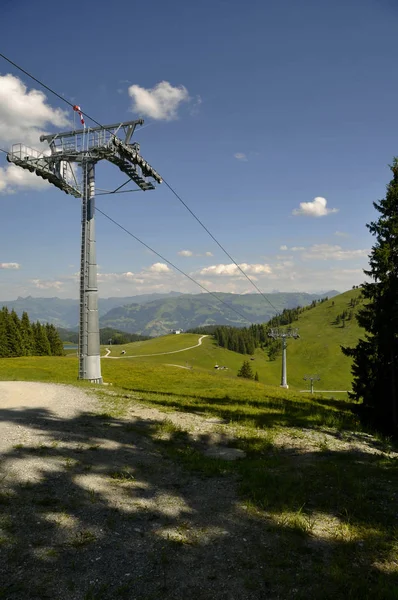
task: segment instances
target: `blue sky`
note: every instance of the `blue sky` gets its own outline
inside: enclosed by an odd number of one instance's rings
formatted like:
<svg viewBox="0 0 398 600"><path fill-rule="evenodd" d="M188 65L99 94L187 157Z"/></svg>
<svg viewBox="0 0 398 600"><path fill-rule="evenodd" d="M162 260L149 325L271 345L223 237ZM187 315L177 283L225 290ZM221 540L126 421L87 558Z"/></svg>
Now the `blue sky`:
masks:
<svg viewBox="0 0 398 600"><path fill-rule="evenodd" d="M3 2L0 26L1 51L104 124L144 116L146 127L136 132L143 156L181 195L263 291L346 289L361 282L372 240L364 225L376 216L371 202L382 197L390 175L388 165L397 151L396 115L398 103L398 85L396 73L398 9L391 0L284 0L214 1L191 2L150 0L143 4L124 0L108 2L90 0L58 9L50 0ZM19 295L77 297L80 224L80 202L22 170L19 177L0 154L0 299L12 299ZM152 192L98 197L98 206L213 291L253 292L228 259L163 184ZM153 291L200 291L98 214L97 231L100 294L122 296ZM35 143L41 132L68 128L65 123L73 120L72 110L51 94L36 95L40 87L0 58L0 147L8 149L13 142ZM119 170L101 162L97 168L97 186L110 189L125 181Z"/></svg>

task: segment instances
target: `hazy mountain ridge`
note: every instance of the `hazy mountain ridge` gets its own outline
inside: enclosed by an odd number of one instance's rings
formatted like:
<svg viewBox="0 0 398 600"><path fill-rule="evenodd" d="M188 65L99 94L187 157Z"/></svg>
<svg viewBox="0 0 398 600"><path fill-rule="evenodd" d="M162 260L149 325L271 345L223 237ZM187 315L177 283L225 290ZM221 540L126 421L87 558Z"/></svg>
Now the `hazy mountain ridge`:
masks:
<svg viewBox="0 0 398 600"><path fill-rule="evenodd" d="M242 317L210 295L205 293L194 295L171 292L167 294L149 294L127 297L99 298L100 328L109 327L126 332L152 336L164 334L175 328L185 329L212 324L242 326L249 324L243 318L251 322L266 322L276 313L260 294L248 294L242 295L227 293L217 293L218 297L238 311ZM12 301L0 302L0 306L6 305L10 310L14 308L19 316L25 310L32 321L50 322L59 327L76 330L78 321L78 299L34 298L30 296ZM330 291L324 294L290 293L271 293L266 296L278 311L288 308L308 305L314 300L325 296L334 297L338 292Z"/></svg>
<svg viewBox="0 0 398 600"><path fill-rule="evenodd" d="M234 309L219 302L210 294L185 295L173 298L152 301L140 305L136 303L113 308L99 320L101 327L113 327L120 330L154 336L164 334L175 328L186 329L212 324L242 326L247 326L250 322L259 323L267 321L275 315L275 311L260 294L249 294L241 295L218 292L217 296ZM267 294L267 297L278 312L286 308L309 305L313 300L328 296L333 297L339 292L331 291L325 294L287 293L279 293Z"/></svg>
<svg viewBox="0 0 398 600"><path fill-rule="evenodd" d="M52 323L58 327L69 329L75 328L78 324L79 302L77 299L43 298L29 296L25 298L19 297L15 300L0 301L0 307L7 306L9 310L14 309L20 317L25 310L27 312L31 321L40 321ZM121 305L134 303L139 304L160 299L179 296L181 292L172 292L163 294L157 293L123 297L99 298L98 304L100 317L104 315L112 309Z"/></svg>

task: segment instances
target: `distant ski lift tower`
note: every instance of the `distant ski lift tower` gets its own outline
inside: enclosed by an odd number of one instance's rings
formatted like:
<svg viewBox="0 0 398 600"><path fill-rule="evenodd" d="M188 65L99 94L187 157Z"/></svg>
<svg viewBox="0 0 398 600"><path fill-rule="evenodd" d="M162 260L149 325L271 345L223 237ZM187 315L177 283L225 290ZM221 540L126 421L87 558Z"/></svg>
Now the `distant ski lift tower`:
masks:
<svg viewBox="0 0 398 600"><path fill-rule="evenodd" d="M310 393L313 394L314 392L314 381L320 381L320 376L317 374L313 375L305 375L303 379L306 381L310 380Z"/></svg>
<svg viewBox="0 0 398 600"><path fill-rule="evenodd" d="M277 328L271 328L271 329L268 335L274 339L282 339L282 364L281 383L281 387L288 389L287 378L286 350L287 348L287 338L292 338L296 339L300 337L298 333L298 329L291 328L284 330Z"/></svg>
<svg viewBox="0 0 398 600"><path fill-rule="evenodd" d="M40 136L40 142L47 141L51 150L43 152L38 151L21 144L14 145L7 156L7 160L45 179L66 193L82 199L82 223L80 285L79 356L79 370L78 377L96 383L102 383L100 353L95 226L95 164L104 159L116 165L124 173L143 191L156 189L150 178L160 184L162 180L158 173L148 164L140 154L140 148L137 142L130 143L132 136L137 125L142 125L144 120L138 120L59 133ZM119 138L120 133L125 134Z"/></svg>

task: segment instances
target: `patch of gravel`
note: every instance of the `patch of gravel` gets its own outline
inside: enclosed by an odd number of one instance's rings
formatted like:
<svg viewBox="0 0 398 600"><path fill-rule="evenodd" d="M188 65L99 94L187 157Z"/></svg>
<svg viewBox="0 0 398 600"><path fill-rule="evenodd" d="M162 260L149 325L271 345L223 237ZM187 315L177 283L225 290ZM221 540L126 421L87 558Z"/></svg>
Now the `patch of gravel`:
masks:
<svg viewBox="0 0 398 600"><path fill-rule="evenodd" d="M128 396L135 400L133 406L129 406L123 418L134 424L137 420L141 423L170 423L175 426L176 430L180 430L186 433L187 441L197 450L205 455L230 461L246 457L245 451L231 447L236 440L236 436L230 426L224 426L227 422L220 418L208 418L188 412L169 411L165 412L155 408L139 403L135 396ZM164 432L161 436L164 440L171 435ZM104 392L103 395L108 395L108 392Z"/></svg>
<svg viewBox="0 0 398 600"><path fill-rule="evenodd" d="M124 397L134 400L134 404L129 406L125 417L133 422L137 419L152 422L163 422L170 421L176 427L186 432L189 440L200 451L209 456L216 456L218 450L220 459L225 453L225 449L231 447L236 440L248 433L248 428L234 424L230 424L224 419L217 417L209 417L187 412L170 411L166 412L140 403L141 397L137 394L129 394ZM382 444L371 435L366 433L345 431L339 432L332 428L323 427L318 429L291 427L278 430L258 429L250 429L249 433L260 438L271 438L272 444L278 449L297 454L319 453L330 451L355 452L367 454L397 458L398 452L384 449ZM235 453L235 458L243 458L245 454L239 451L230 453L232 457ZM112 391L105 391L104 396L113 396L118 394Z"/></svg>

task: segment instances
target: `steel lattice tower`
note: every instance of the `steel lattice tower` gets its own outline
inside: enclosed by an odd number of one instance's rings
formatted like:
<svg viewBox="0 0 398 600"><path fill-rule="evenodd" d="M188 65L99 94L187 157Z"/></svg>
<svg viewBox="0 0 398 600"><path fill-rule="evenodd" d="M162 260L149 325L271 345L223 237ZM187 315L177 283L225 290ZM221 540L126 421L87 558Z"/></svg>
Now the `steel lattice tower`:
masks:
<svg viewBox="0 0 398 600"><path fill-rule="evenodd" d="M79 367L78 377L96 383L102 383L100 352L95 224L95 164L104 159L116 165L124 173L143 191L156 189L150 178L161 184L161 176L141 157L139 144L130 142L136 126L144 123L143 119L41 136L40 141L49 143L49 151L41 152L20 144L14 145L7 156L7 160L45 179L66 193L82 199L81 258L80 272ZM119 131L125 135L123 141L119 136Z"/></svg>
<svg viewBox="0 0 398 600"><path fill-rule="evenodd" d="M298 329L290 328L286 330L275 328L271 328L271 329L268 335L274 339L282 339L282 362L281 383L281 387L288 389L287 378L287 361L286 356L287 352L287 338L292 338L296 339L300 337L298 333Z"/></svg>

